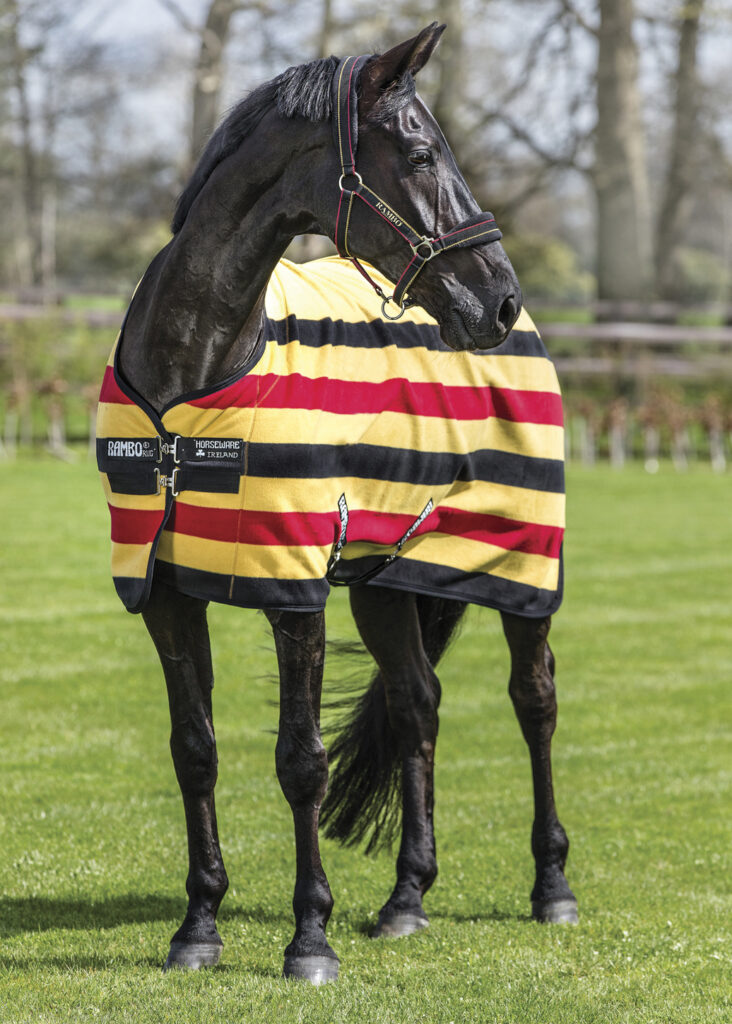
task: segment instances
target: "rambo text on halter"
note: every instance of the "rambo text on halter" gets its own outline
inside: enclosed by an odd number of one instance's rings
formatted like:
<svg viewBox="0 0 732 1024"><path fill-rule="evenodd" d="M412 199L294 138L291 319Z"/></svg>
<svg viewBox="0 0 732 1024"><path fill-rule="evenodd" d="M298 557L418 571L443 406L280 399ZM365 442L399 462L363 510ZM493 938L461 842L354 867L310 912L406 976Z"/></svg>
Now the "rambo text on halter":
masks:
<svg viewBox="0 0 732 1024"><path fill-rule="evenodd" d="M382 313L387 319L398 320L411 302L404 296L422 269L432 258L449 249L469 247L499 240L502 236L491 213L482 211L467 218L450 231L437 237L420 234L384 200L364 183L356 168L356 156L358 141L358 114L357 89L360 73L368 57L364 56L350 56L340 62L333 80L334 99L333 132L341 168L339 183L340 194L335 229L335 242L339 255L350 260L368 281L382 300ZM387 296L371 278L356 256L350 252L348 245L348 233L354 197L357 197L389 224L408 243L413 255L397 281L392 297ZM388 302L393 302L401 308L396 316L391 316L387 311Z"/></svg>

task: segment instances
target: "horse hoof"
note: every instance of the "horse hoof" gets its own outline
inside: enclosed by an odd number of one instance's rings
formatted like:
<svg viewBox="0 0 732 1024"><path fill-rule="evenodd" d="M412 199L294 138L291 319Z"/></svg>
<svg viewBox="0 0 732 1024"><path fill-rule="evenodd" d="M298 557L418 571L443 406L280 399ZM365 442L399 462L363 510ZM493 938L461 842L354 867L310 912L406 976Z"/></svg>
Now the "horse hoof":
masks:
<svg viewBox="0 0 732 1024"><path fill-rule="evenodd" d="M409 913L397 913L384 917L380 916L376 924L370 933L370 938L395 938L407 936L423 930L429 926L429 921L425 916Z"/></svg>
<svg viewBox="0 0 732 1024"><path fill-rule="evenodd" d="M319 955L309 955L305 956L286 956L284 962L283 977L307 981L314 985L322 985L336 980L339 972L339 962L337 958Z"/></svg>
<svg viewBox="0 0 732 1024"><path fill-rule="evenodd" d="M216 943L187 943L176 941L171 943L169 954L163 967L163 973L172 969L197 970L203 967L213 966L218 963L223 946Z"/></svg>
<svg viewBox="0 0 732 1024"><path fill-rule="evenodd" d="M544 923L567 924L578 925L578 909L576 900L572 899L541 900L532 901L532 916L534 920Z"/></svg>

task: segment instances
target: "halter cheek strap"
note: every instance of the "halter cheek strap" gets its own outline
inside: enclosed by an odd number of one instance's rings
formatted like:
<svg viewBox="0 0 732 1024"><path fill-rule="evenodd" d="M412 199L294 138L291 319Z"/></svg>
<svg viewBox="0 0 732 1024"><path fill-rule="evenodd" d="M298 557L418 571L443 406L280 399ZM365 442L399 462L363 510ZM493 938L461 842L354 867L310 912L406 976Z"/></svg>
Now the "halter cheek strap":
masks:
<svg viewBox="0 0 732 1024"><path fill-rule="evenodd" d="M340 163L341 173L338 184L340 192L335 227L335 242L339 255L352 261L359 271L369 282L382 300L382 314L389 319L399 319L410 302L406 294L425 264L441 253L452 249L469 247L499 240L502 236L491 213L482 211L462 221L451 230L437 237L431 237L418 231L401 216L384 200L364 183L356 168L356 157L358 142L358 112L357 87L360 73L368 57L346 57L340 62L333 80L333 132ZM411 258L398 279L391 297L386 296L349 248L348 237L351 215L356 197L372 210L403 238L411 250ZM399 313L393 317L386 310L390 301L399 306Z"/></svg>

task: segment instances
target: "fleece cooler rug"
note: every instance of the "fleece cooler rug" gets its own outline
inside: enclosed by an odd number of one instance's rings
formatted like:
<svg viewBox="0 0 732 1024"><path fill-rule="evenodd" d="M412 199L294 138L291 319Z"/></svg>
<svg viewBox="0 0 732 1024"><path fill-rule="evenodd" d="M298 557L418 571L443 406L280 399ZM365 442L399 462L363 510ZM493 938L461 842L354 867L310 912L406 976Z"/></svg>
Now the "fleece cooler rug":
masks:
<svg viewBox="0 0 732 1024"><path fill-rule="evenodd" d="M536 618L553 613L561 601L564 516L563 417L557 375L530 317L524 310L507 340L492 351L455 352L442 342L436 322L415 306L396 323L383 320L377 296L348 262L335 257L300 265L281 260L267 288L265 331L246 368L213 390L182 395L162 410L154 410L120 378L118 359L124 326L107 365L98 408L97 456L111 516L112 572L117 592L130 612L145 607L154 574L186 594L250 608L322 609L331 585L362 581L466 601ZM390 283L372 271L386 291Z"/></svg>

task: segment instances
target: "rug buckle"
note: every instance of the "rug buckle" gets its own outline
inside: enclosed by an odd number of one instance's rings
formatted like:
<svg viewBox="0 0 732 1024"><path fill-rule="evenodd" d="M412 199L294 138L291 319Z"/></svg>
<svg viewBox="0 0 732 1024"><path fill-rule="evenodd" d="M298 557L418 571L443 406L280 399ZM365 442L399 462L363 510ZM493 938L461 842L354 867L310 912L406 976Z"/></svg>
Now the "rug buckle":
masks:
<svg viewBox="0 0 732 1024"><path fill-rule="evenodd" d="M178 442L183 439L178 435L174 435L174 439L172 444L165 441L158 434L157 438L159 451L157 460L160 464L164 455L172 455L173 461L176 466L180 463L180 456L178 450Z"/></svg>
<svg viewBox="0 0 732 1024"><path fill-rule="evenodd" d="M166 488L170 489L172 497L178 497L180 492L177 487L177 479L179 471L178 467L174 468L171 475L161 474L160 470L156 466L156 494L161 494L162 490Z"/></svg>

